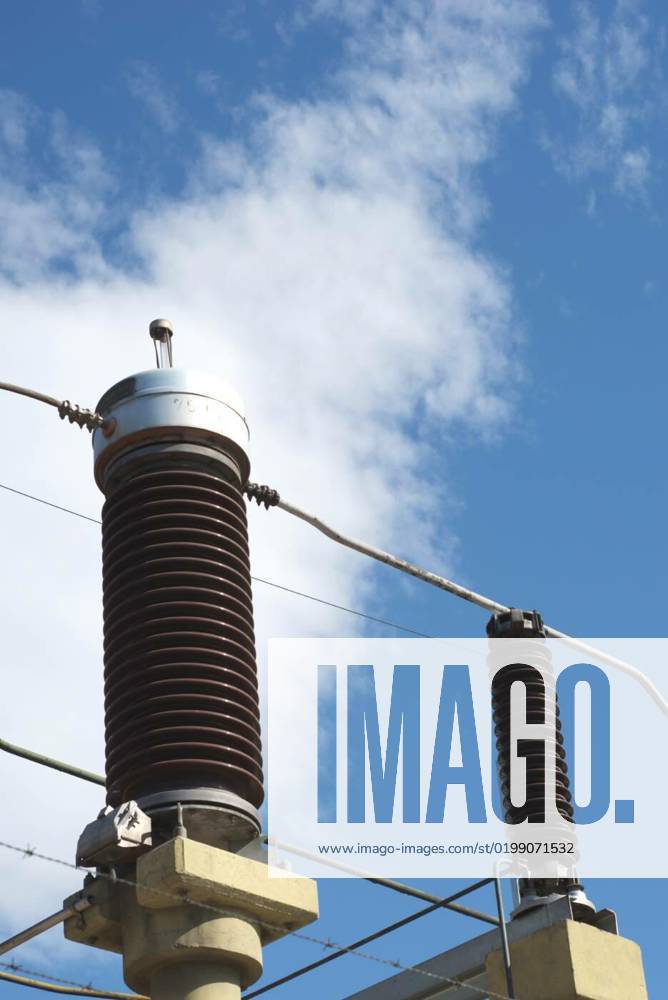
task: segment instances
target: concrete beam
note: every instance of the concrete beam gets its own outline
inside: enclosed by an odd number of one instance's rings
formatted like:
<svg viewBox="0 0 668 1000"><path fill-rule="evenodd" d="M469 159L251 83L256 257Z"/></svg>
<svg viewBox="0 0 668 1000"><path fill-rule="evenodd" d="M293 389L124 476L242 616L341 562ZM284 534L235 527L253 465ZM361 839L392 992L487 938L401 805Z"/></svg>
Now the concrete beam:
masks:
<svg viewBox="0 0 668 1000"><path fill-rule="evenodd" d="M318 918L317 884L310 879L286 875L276 868L273 875L265 863L181 837L177 837L142 856L136 864L137 901L142 908L161 909L175 905L169 895L185 896L200 903L223 908L232 906L241 910L246 917L265 922L261 932L263 942L270 942Z"/></svg>
<svg viewBox="0 0 668 1000"><path fill-rule="evenodd" d="M511 960L515 990L518 997L529 997L533 1000L648 1000L640 949L636 943L582 922L566 920L511 943ZM491 952L486 959L488 989L503 994L507 991L501 950Z"/></svg>

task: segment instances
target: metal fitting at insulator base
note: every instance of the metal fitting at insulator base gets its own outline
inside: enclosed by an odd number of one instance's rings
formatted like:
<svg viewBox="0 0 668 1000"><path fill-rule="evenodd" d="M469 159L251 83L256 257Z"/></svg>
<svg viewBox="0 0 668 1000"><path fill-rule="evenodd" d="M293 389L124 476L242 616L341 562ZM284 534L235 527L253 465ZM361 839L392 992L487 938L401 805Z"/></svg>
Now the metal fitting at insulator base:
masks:
<svg viewBox="0 0 668 1000"><path fill-rule="evenodd" d="M152 845L152 831L150 818L140 810L135 802L127 802L115 809L109 806L101 811L97 819L87 825L79 838L76 854L76 865L82 867L95 867L132 861L140 854L150 849Z"/></svg>
<svg viewBox="0 0 668 1000"><path fill-rule="evenodd" d="M105 393L97 407L111 433L94 432L95 478L106 498L102 514L107 800L112 807L133 799L152 819L154 843L170 838L177 822L187 827L190 838L235 850L255 837L260 827L257 811L263 800L263 776L247 524L243 489L249 474L248 431L240 398L225 383L207 374L165 367L126 378Z"/></svg>

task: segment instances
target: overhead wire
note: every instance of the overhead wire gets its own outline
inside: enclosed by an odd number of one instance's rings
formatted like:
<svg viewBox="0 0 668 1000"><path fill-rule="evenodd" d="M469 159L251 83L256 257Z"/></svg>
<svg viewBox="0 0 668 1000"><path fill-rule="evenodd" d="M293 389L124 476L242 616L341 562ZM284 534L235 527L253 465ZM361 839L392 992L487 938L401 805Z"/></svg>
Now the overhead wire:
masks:
<svg viewBox="0 0 668 1000"><path fill-rule="evenodd" d="M450 985L463 986L485 997L495 1000L512 1000L507 995L481 989L463 981L432 972L419 966L409 965L360 950L353 946L345 946L301 930L286 930L285 926L276 924L255 915L252 921L259 926L271 931L279 931L300 940L334 951L340 951L399 971L417 973L435 981ZM142 888L157 896L172 900L180 906L191 905L223 917L238 916L238 911L231 909L227 910L183 895L113 874L98 870L97 876L119 884L131 886L135 889ZM25 848L0 840L0 848L20 854L26 858L34 858L76 871L87 871L83 867L56 857L46 855L29 846ZM243 898L243 894L236 893L227 887L233 902L236 897ZM271 906L265 907L271 912Z"/></svg>
<svg viewBox="0 0 668 1000"><path fill-rule="evenodd" d="M57 408L61 405L61 400L47 394L26 387L20 386L16 384L4 382L0 382L0 390L6 391L24 396Z"/></svg>
<svg viewBox="0 0 668 1000"><path fill-rule="evenodd" d="M67 400L60 400L42 392L12 383L0 382L0 390L6 391L39 401L56 408L61 419L68 419L70 423L74 423L91 431L104 425L104 418L98 413Z"/></svg>
<svg viewBox="0 0 668 1000"><path fill-rule="evenodd" d="M59 505L45 499L37 496L0 483L0 488L6 491L42 504L52 508L69 514L92 523L101 524L100 519L95 518L74 510L70 508Z"/></svg>
<svg viewBox="0 0 668 1000"><path fill-rule="evenodd" d="M503 613L511 611L512 607L481 594L451 580L337 530L314 515L283 499L277 491L267 486L254 483L247 483L245 490L247 496L267 508L276 507L309 524L322 534L341 545L414 577L426 583L494 613ZM625 673L641 685L664 714L668 716L668 702L650 679L637 667L594 646L546 624L544 630L547 637L560 640L597 661L605 663Z"/></svg>
<svg viewBox="0 0 668 1000"><path fill-rule="evenodd" d="M250 1000L266 993L275 988L286 984L337 959L346 955L349 949L356 949L364 946L439 910L445 908L457 898L469 891L468 889L459 891L411 914L353 942L346 948L342 948L318 960L291 972L251 992L243 993L243 1000Z"/></svg>
<svg viewBox="0 0 668 1000"><path fill-rule="evenodd" d="M457 583L341 533L327 525L319 519L285 501L279 499L274 505L307 522L333 540L443 590L493 612L506 612L511 610L511 606L499 603ZM559 639L576 649L627 674L640 684L664 714L668 715L668 702L650 679L635 666L596 647L551 626L544 625L547 637ZM427 638L435 637L387 619L382 619L354 609L257 577L251 577L254 581L389 627L405 633ZM0 483L0 488L15 494L93 523L101 524L100 520L46 500L42 498ZM255 488L256 484L248 484Z"/></svg>
<svg viewBox="0 0 668 1000"><path fill-rule="evenodd" d="M286 592L330 607L376 623L388 626L400 631L422 638L435 638L432 634L426 633L381 617L374 616L322 598L255 576L251 576L252 580Z"/></svg>
<svg viewBox="0 0 668 1000"><path fill-rule="evenodd" d="M410 627L354 609L308 593L256 576L250 578L256 582L294 595L379 624L385 625L406 633L425 638L432 638L433 636ZM34 494L19 490L0 482L0 489L90 522L101 525L100 519L89 516L70 508L52 502Z"/></svg>
<svg viewBox="0 0 668 1000"><path fill-rule="evenodd" d="M293 844L289 844L267 836L261 836L262 841L269 846L330 868L336 869L348 876L360 878L377 885L430 903L436 903L450 910L494 926L500 925L498 918L474 909L459 904L453 901L492 882L492 878L485 878L456 893L446 900L401 882L375 876L364 870L310 852Z"/></svg>
<svg viewBox="0 0 668 1000"><path fill-rule="evenodd" d="M122 992L110 991L85 985L76 981L61 979L44 972L32 970L16 963L0 963L3 968L16 971L0 971L0 980L42 991L63 995L96 998L103 1000L150 1000L142 995Z"/></svg>
<svg viewBox="0 0 668 1000"><path fill-rule="evenodd" d="M19 972L51 980L57 983L88 989L95 989L94 984L90 980L85 984L78 981L63 978L56 976L51 973L41 970L30 969L13 959L8 961L0 961L0 967L13 972Z"/></svg>

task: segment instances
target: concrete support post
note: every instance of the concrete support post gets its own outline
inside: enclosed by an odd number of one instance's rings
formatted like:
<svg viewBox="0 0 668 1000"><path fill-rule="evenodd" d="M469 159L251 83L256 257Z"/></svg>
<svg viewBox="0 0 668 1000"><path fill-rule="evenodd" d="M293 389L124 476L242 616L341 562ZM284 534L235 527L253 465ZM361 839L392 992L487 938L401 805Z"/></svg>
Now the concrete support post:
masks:
<svg viewBox="0 0 668 1000"><path fill-rule="evenodd" d="M158 1000L239 1000L241 992L262 976L262 947L318 918L317 888L313 880L270 873L264 863L179 836L139 857L134 871L126 872L117 883L99 875L86 885L86 894L94 900L89 909L64 924L66 938L123 954L124 980L132 990Z"/></svg>
<svg viewBox="0 0 668 1000"><path fill-rule="evenodd" d="M231 968L215 963L198 962L185 965L166 967L154 973L151 978L150 993L151 1000L239 1000L241 993L241 982L238 972Z"/></svg>

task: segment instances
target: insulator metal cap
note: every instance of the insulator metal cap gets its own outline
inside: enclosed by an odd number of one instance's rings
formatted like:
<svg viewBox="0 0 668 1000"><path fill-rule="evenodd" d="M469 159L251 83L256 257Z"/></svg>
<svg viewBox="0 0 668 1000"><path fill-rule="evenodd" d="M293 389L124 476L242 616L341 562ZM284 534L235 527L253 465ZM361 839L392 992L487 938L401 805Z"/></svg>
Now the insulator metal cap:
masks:
<svg viewBox="0 0 668 1000"><path fill-rule="evenodd" d="M529 611L516 608L512 608L505 612L496 612L490 619L487 625L486 630L489 638L513 637L517 638L530 637L545 637L543 618L537 610Z"/></svg>
<svg viewBox="0 0 668 1000"><path fill-rule="evenodd" d="M224 381L210 374L188 369L159 368L135 374L117 383L104 394L97 405L97 412L104 417L105 425L94 432L93 441L96 482L102 491L105 475L110 463L129 451L152 445L187 444L206 447L230 456L237 467L242 484L246 482L250 473L249 446L249 430L246 421L243 401L236 391Z"/></svg>

